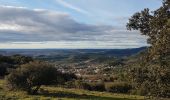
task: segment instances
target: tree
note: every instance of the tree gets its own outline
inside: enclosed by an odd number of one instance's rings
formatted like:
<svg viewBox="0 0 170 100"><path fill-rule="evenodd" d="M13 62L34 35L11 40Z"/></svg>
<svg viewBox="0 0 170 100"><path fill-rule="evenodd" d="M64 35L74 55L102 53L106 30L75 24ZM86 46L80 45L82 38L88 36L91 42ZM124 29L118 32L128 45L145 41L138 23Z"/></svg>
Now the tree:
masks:
<svg viewBox="0 0 170 100"><path fill-rule="evenodd" d="M33 61L33 58L26 56L16 55L14 55L10 57L10 60L11 58L14 64L20 64L18 65L29 63L27 62Z"/></svg>
<svg viewBox="0 0 170 100"><path fill-rule="evenodd" d="M8 74L8 69L13 67L12 66L12 65L5 63L0 63L0 77L3 77Z"/></svg>
<svg viewBox="0 0 170 100"><path fill-rule="evenodd" d="M135 13L129 20L127 24L127 29L132 30L138 30L140 31L142 35L146 35L148 37L147 41L150 46L145 54L142 58L142 62L138 68L134 68L131 70L131 74L134 82L138 83L137 86L138 88L142 87L147 88L148 95L149 94L150 94L154 96L170 96L169 92L170 92L170 43L170 1L168 0L163 0L163 5L158 9L152 12L150 12L148 8L143 10L143 11Z"/></svg>
<svg viewBox="0 0 170 100"><path fill-rule="evenodd" d="M26 91L30 94L36 94L41 86L42 85L47 85L56 84L60 82L63 74L57 71L57 69L51 65L47 63L38 61L34 61L27 64L21 65L22 66L18 68L9 74L6 78L8 88L13 90L14 89L18 89Z"/></svg>
<svg viewBox="0 0 170 100"><path fill-rule="evenodd" d="M34 60L30 57L23 56L19 55L8 56L4 56L0 55L0 77L4 77L5 75L9 74L11 68L12 69L16 69L19 65L28 63L29 62L33 61Z"/></svg>

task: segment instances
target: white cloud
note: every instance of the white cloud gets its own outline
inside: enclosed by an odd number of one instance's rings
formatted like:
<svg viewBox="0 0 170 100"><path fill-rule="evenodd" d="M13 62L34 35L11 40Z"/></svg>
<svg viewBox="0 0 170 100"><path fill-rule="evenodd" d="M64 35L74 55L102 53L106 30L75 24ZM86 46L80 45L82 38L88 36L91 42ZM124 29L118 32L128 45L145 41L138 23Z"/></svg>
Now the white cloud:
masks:
<svg viewBox="0 0 170 100"><path fill-rule="evenodd" d="M0 24L0 30L11 30L9 31L21 30L23 28L21 26L13 24L2 24L4 23Z"/></svg>
<svg viewBox="0 0 170 100"><path fill-rule="evenodd" d="M47 10L39 9L30 10L26 8L18 7L8 7L2 6L4 7L0 7L0 48L14 47L15 48L67 48L121 48L125 48L145 46L146 44L146 38L138 34L140 33L136 31L131 32L123 29L118 29L112 26L104 25L96 25L86 24L80 23L71 18L68 14L60 12L56 12Z"/></svg>

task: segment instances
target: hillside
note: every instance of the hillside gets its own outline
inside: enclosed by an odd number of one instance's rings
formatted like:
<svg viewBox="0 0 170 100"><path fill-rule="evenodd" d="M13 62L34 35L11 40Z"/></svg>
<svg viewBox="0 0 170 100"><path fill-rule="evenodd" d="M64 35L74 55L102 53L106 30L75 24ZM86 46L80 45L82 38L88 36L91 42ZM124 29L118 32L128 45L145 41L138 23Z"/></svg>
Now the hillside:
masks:
<svg viewBox="0 0 170 100"><path fill-rule="evenodd" d="M134 63L137 59L138 57L134 55L137 55L144 50L145 50L145 47L141 48L131 49L82 49L76 50L71 49L67 50L63 50L53 49L55 50L50 49L44 50L46 49L41 50L35 49L30 50L32 49L24 50L26 49L18 50L14 50L10 49L6 50L0 50L2 55L14 55L12 56L3 56L0 58L4 59L8 58L10 60L7 62L0 61L2 62L2 64L0 64L5 66L4 63L10 65L19 65L16 63L22 61L22 63L21 64L28 61L32 61L31 60L27 55L32 56L35 60L47 61L55 65L55 66L59 71L73 73L77 75L81 75L81 76L86 78L86 76L95 77L97 77L93 80L90 80L91 81L98 81L102 79L103 80L107 79L108 76L115 76L115 72L116 73L120 72L117 70L122 70L122 68L127 67L124 65L127 65L131 63ZM9 69L2 66L1 69L3 68L3 69L7 70ZM26 55L25 57L17 55L16 54ZM134 56L126 56L132 54ZM6 74L6 71L2 72ZM90 79L84 79L88 81L90 81L88 80ZM13 68L14 67L9 67L9 68Z"/></svg>
<svg viewBox="0 0 170 100"><path fill-rule="evenodd" d="M103 55L108 56L112 56L119 57L128 56L138 53L138 52L143 50L147 48L145 47L141 47L141 48L125 49L0 49L0 55L4 55L9 56L17 54L29 56L35 56L33 57L42 56L62 56L79 55L96 55L105 56Z"/></svg>

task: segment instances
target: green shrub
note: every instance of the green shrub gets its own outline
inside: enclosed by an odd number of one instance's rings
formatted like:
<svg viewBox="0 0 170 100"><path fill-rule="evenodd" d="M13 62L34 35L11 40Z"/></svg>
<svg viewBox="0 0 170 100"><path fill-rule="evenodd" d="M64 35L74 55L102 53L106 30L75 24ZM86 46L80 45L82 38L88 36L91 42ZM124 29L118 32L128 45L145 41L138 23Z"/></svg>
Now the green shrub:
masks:
<svg viewBox="0 0 170 100"><path fill-rule="evenodd" d="M0 77L4 77L4 76L9 74L11 69L16 69L19 65L28 63L29 62L33 61L34 60L30 57L18 55L8 56L4 56L0 55Z"/></svg>
<svg viewBox="0 0 170 100"><path fill-rule="evenodd" d="M132 88L133 87L129 84L124 82L116 82L112 83L106 83L105 86L106 91L116 93L129 93Z"/></svg>
<svg viewBox="0 0 170 100"><path fill-rule="evenodd" d="M75 86L76 88L81 89L90 90L91 88L91 87L88 83L80 81L81 80L76 80L75 82Z"/></svg>
<svg viewBox="0 0 170 100"><path fill-rule="evenodd" d="M7 73L7 64L0 64L0 76L2 76L2 77L6 75Z"/></svg>
<svg viewBox="0 0 170 100"><path fill-rule="evenodd" d="M91 83L90 86L90 90L95 91L105 91L105 87L104 83Z"/></svg>
<svg viewBox="0 0 170 100"><path fill-rule="evenodd" d="M12 71L6 78L7 87L10 89L15 90L13 89L18 89L26 91L30 94L36 94L39 89L41 86L42 85L47 85L59 83L61 81L65 79L62 79L62 74L59 72L58 72L56 68L51 65L47 63L41 62L35 61L37 62L31 62L27 64L25 64L15 70Z"/></svg>
<svg viewBox="0 0 170 100"><path fill-rule="evenodd" d="M75 88L88 90L93 91L105 91L105 87L104 83L91 83L83 82L79 80L76 80L74 85L75 87Z"/></svg>

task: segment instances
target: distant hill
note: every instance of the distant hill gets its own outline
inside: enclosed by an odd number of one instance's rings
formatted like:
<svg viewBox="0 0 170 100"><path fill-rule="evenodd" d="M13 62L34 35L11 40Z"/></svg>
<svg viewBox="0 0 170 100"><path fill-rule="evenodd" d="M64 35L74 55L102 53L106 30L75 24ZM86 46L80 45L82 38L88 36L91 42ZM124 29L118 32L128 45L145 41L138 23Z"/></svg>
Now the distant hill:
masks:
<svg viewBox="0 0 170 100"><path fill-rule="evenodd" d="M82 55L81 56L85 55L83 56L104 56L117 57L121 57L130 56L136 54L141 51L147 48L145 47L141 47L141 48L125 49L0 49L0 55L4 55L7 56L19 54L22 55L35 57L52 56L64 57L69 56L70 58L70 56L74 57Z"/></svg>

